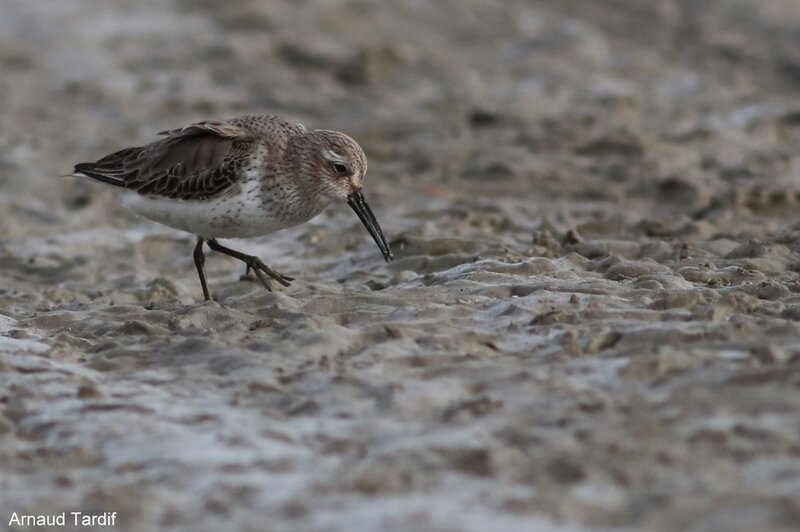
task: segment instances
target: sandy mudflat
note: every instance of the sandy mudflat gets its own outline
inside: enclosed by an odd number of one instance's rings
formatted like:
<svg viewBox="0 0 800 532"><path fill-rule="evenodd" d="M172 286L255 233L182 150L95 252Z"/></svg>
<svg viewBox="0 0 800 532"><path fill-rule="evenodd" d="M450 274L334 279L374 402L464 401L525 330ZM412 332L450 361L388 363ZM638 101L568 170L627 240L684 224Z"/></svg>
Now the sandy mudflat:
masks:
<svg viewBox="0 0 800 532"><path fill-rule="evenodd" d="M599 530L776 531L800 529L800 5L796 0L512 0L263 2L259 1L0 0L0 529L13 513L118 512L118 530L501 531ZM371 162L365 191L396 251L397 260L387 266L347 205L337 205L304 226L232 246L258 254L277 270L298 278L291 287L267 293L231 259L210 253L207 270L216 302L203 303L191 256L193 238L127 214L106 188L57 176L115 149L148 141L159 131L201 119L230 117L251 112L274 112L316 127L343 130L362 142Z"/></svg>

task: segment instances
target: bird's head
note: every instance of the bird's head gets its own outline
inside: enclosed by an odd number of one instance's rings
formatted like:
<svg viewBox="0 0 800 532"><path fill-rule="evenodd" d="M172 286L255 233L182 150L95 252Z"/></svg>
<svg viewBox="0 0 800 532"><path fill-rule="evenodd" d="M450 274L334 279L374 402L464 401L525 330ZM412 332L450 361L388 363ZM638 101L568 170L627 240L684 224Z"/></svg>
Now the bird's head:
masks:
<svg viewBox="0 0 800 532"><path fill-rule="evenodd" d="M367 203L362 192L363 180L367 170L367 159L362 149L356 141L347 135L339 132L326 130L314 130L305 133L295 146L301 153L295 154L301 167L301 175L312 181L312 185L316 192L329 198L347 202L356 213L376 243L387 262L394 258L389 246L375 217Z"/></svg>

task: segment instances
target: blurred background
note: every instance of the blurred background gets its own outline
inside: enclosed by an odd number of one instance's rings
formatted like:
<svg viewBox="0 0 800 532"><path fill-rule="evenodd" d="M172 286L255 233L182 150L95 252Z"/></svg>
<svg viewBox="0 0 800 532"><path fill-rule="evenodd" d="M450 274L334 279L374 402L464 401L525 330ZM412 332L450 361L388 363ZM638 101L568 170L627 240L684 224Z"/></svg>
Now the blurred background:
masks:
<svg viewBox="0 0 800 532"><path fill-rule="evenodd" d="M58 0L0 0L0 445L2 512L85 509L122 511L124 530L183 529L583 530L794 530L800 520L798 344L800 245L800 3L796 0L319 0ZM160 131L205 119L223 119L249 113L275 113L308 126L344 131L362 143L371 164L364 189L399 258L387 267L350 211L334 207L309 224L235 247L260 254L274 268L299 279L291 289L265 295L256 284L238 282L239 265L215 255L209 258L210 281L221 304L201 305L190 254L193 238L142 220L119 207L111 191L62 174L122 147L147 143Z"/></svg>
<svg viewBox="0 0 800 532"><path fill-rule="evenodd" d="M560 198L600 200L653 199L671 201L670 210L701 207L713 196L764 178L786 177L792 170L793 102L779 98L796 90L800 82L798 6L790 0L707 2L550 1L516 1L460 3L326 1L313 4L235 0L222 6L205 1L35 3L3 0L0 33L2 41L2 161L5 180L49 191L71 186L48 179L68 172L75 161L93 159L123 145L149 141L157 131L204 118L221 118L254 112L269 112L295 118L313 127L339 128L365 144L375 182L405 184L430 194L477 190L518 195L522 186L532 200Z"/></svg>

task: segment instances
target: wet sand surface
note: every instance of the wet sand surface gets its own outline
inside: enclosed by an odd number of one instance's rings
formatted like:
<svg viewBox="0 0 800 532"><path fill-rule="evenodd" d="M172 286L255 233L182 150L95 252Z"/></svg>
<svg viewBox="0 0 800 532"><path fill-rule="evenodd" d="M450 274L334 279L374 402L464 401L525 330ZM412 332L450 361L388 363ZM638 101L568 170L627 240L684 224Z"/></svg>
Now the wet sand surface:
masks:
<svg viewBox="0 0 800 532"><path fill-rule="evenodd" d="M12 513L118 512L118 530L478 531L483 530L797 530L800 522L800 220L800 4L793 0L650 1L616 0L325 2L63 0L59 2L0 1L0 516L5 527ZM317 127L342 130L360 141L371 161L365 191L398 257L388 266L347 205L335 205L310 223L260 239L228 242L297 280L269 294L254 281L240 281L243 265L213 252L206 262L214 302L203 303L191 256L193 237L137 218L120 207L110 189L59 175L121 147L150 141L156 132L202 119L230 117L268 111Z"/></svg>

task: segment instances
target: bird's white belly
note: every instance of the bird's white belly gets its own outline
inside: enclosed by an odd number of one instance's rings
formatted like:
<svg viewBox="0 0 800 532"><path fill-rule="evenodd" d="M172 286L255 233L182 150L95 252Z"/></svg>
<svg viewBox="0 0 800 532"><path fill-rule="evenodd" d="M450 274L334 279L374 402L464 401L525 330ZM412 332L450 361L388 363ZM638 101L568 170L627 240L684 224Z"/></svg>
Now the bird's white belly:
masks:
<svg viewBox="0 0 800 532"><path fill-rule="evenodd" d="M206 200L182 200L143 196L133 192L126 192L123 197L123 205L145 218L173 228L185 231L207 238L243 238L260 236L307 221L306 219L287 218L279 215L279 209L270 209L270 203L263 203L259 194L246 194L226 195Z"/></svg>

